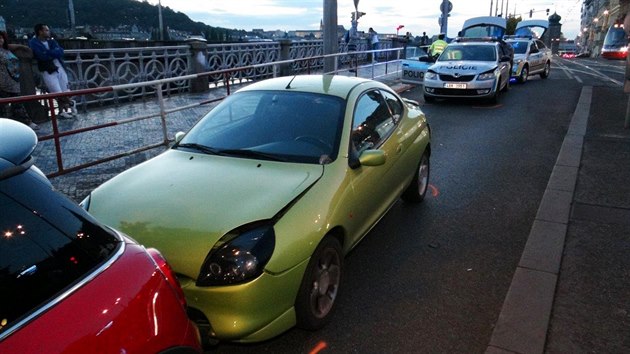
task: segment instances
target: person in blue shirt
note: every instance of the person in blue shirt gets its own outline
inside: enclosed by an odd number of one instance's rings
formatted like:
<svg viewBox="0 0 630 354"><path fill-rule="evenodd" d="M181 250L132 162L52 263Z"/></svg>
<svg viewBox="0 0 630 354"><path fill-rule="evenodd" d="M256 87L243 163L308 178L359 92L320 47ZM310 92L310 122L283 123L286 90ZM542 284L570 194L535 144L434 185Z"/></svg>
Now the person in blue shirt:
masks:
<svg viewBox="0 0 630 354"><path fill-rule="evenodd" d="M45 24L38 24L34 26L35 35L29 41L29 45L37 62L38 69L42 76L42 78L49 93L56 93L69 91L67 74L65 70L63 58L64 52L63 48L51 37L49 27ZM76 115L76 110L74 102L69 99L71 98L67 97L59 97L57 101L60 109L59 114L59 118L71 118Z"/></svg>

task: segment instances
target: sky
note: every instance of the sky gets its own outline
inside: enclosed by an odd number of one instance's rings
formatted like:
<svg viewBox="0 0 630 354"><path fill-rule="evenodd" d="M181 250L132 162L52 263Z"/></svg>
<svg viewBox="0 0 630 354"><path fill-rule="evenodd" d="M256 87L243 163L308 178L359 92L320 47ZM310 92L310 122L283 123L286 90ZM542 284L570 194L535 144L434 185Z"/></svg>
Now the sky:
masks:
<svg viewBox="0 0 630 354"><path fill-rule="evenodd" d="M215 27L250 30L255 29L291 31L292 30L318 30L323 16L323 0L160 0L163 7L167 7L185 14L193 20ZM450 0L453 5L447 28L447 37L455 37L466 19L498 13L506 12L519 14L525 19L529 19L529 11L533 10L532 19L547 19L546 9L550 10L550 14L556 12L561 16L562 32L567 39L574 39L580 31L580 19L583 0ZM441 32L438 22L442 0L358 0L358 10L367 14L359 19L358 30L367 32L368 28L372 27L380 34L396 33L396 27L403 25L400 34L411 32L415 37L425 32L430 36ZM351 26L351 14L355 9L353 0L337 0L338 25L343 25L346 29ZM159 0L145 0L152 4L157 4Z"/></svg>

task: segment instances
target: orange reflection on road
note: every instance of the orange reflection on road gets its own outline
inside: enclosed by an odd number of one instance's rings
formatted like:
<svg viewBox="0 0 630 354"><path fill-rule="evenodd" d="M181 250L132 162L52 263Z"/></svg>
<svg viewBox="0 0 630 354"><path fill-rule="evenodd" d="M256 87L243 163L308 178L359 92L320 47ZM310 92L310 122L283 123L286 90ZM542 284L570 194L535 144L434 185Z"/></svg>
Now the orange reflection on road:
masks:
<svg viewBox="0 0 630 354"><path fill-rule="evenodd" d="M433 197L437 197L439 194L439 190L434 185L430 184L428 186L431 190L431 194Z"/></svg>
<svg viewBox="0 0 630 354"><path fill-rule="evenodd" d="M308 353L311 354L316 354L323 350L327 348L327 343L323 341L321 341Z"/></svg>

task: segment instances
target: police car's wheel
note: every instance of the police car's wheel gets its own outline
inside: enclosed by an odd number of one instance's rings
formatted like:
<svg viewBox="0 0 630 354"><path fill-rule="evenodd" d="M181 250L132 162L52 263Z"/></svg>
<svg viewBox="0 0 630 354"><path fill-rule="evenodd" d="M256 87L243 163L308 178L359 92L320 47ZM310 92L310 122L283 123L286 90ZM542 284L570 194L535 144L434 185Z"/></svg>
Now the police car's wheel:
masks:
<svg viewBox="0 0 630 354"><path fill-rule="evenodd" d="M498 83L495 91L493 96L490 97L489 100L490 103L494 104L498 103L501 90L500 85L500 83Z"/></svg>
<svg viewBox="0 0 630 354"><path fill-rule="evenodd" d="M510 88L510 81L509 77L508 77L502 90L503 92L507 92Z"/></svg>
<svg viewBox="0 0 630 354"><path fill-rule="evenodd" d="M547 62L543 71L540 75L540 76L542 79L546 79L549 75L550 69L550 64L551 63Z"/></svg>
<svg viewBox="0 0 630 354"><path fill-rule="evenodd" d="M527 81L529 73L528 66L524 66L522 70L518 80L520 83L524 83Z"/></svg>

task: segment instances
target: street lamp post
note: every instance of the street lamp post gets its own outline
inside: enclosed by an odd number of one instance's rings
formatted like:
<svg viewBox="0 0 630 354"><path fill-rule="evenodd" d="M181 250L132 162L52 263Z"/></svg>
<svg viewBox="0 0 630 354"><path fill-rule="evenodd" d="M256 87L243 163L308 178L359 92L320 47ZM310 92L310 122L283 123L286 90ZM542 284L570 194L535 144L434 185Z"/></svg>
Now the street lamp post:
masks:
<svg viewBox="0 0 630 354"><path fill-rule="evenodd" d="M161 0L159 0L158 3L158 7L159 31L159 38L162 42L164 40L163 31L163 24L162 11Z"/></svg>
<svg viewBox="0 0 630 354"><path fill-rule="evenodd" d="M324 10L323 17L323 53L324 55L337 53L338 49L337 22L337 0L324 0L323 3ZM324 71L326 74L335 70L335 58L331 57L324 58Z"/></svg>

